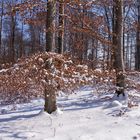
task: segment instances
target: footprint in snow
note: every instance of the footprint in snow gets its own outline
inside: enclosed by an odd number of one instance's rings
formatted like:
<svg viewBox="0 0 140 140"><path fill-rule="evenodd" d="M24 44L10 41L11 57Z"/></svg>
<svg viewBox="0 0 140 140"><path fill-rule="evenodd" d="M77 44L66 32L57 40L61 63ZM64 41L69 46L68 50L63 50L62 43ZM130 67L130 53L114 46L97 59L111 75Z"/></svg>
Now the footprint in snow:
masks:
<svg viewBox="0 0 140 140"><path fill-rule="evenodd" d="M15 134L17 138L27 138L25 139L29 138L30 138L30 139L35 137L39 135L35 132L21 132L16 134Z"/></svg>

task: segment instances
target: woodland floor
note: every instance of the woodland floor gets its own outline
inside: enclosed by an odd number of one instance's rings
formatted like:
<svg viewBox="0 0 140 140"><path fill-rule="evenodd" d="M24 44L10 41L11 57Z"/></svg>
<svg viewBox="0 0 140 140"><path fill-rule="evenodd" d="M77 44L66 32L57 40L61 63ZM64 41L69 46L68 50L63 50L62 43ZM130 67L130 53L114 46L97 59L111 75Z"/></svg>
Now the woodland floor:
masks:
<svg viewBox="0 0 140 140"><path fill-rule="evenodd" d="M20 104L5 106L0 106L0 140L140 140L140 107L138 106L131 108L127 108L127 99L124 99L123 97L116 100L116 96L112 98L113 94L99 95L95 94L92 88L87 87L81 89L74 94L67 96L62 95L62 96L58 98L58 105L59 109L54 113L50 115L42 111L43 109L44 102L42 99L34 100L30 103L26 104Z"/></svg>

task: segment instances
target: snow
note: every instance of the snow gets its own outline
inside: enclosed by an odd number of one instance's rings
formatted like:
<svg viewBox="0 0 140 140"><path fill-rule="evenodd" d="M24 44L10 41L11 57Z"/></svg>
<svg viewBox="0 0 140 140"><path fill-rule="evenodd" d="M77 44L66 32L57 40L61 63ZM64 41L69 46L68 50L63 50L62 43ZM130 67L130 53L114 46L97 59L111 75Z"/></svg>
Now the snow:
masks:
<svg viewBox="0 0 140 140"><path fill-rule="evenodd" d="M0 73L5 72L9 71L7 70L9 69L2 69L1 68Z"/></svg>
<svg viewBox="0 0 140 140"><path fill-rule="evenodd" d="M116 100L111 103L111 104L113 107L118 106L118 107L122 107L122 104L118 101Z"/></svg>
<svg viewBox="0 0 140 140"><path fill-rule="evenodd" d="M58 116L58 115L62 115L63 113L64 112L59 109L61 108L57 108L57 110L51 114Z"/></svg>
<svg viewBox="0 0 140 140"><path fill-rule="evenodd" d="M72 94L68 96L64 96L63 93L58 98L58 107L57 111L51 114L51 115L43 111L44 101L41 99L32 100L31 103L10 105L6 106L0 106L0 140L131 140L135 139L140 140L140 109L138 106L131 109L127 107L127 98L121 98L119 99L110 94L111 95L100 95L94 94L93 89L88 87L89 88L81 88L81 90L76 91L76 94Z"/></svg>

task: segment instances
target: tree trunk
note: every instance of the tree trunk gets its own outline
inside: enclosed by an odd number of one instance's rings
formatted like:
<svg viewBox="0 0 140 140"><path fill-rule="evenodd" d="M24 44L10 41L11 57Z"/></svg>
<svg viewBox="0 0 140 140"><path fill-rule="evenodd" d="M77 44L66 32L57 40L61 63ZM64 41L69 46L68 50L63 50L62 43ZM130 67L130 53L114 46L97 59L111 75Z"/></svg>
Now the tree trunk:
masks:
<svg viewBox="0 0 140 140"><path fill-rule="evenodd" d="M36 40L36 35L35 30L36 30L34 26L33 25L29 25L29 29L31 42L30 41L31 47L30 53L33 54L35 53L37 45Z"/></svg>
<svg viewBox="0 0 140 140"><path fill-rule="evenodd" d="M0 23L0 55L3 55L1 54L2 46L2 30L3 18L3 0L1 2L1 10Z"/></svg>
<svg viewBox="0 0 140 140"><path fill-rule="evenodd" d="M12 15L11 16L11 31L10 44L10 50L9 55L10 53L10 58L11 60L9 61L15 62L15 45L14 47L15 43L15 31L16 21L16 17Z"/></svg>
<svg viewBox="0 0 140 140"><path fill-rule="evenodd" d="M56 110L57 109L56 102L56 97L54 88L50 86L49 88L45 88L45 92L44 90L45 94L45 100L44 111L48 112L50 114Z"/></svg>
<svg viewBox="0 0 140 140"><path fill-rule="evenodd" d="M48 0L47 7L47 11L46 26L46 50L47 52L52 51L53 51L53 49L54 45L53 47L54 41L54 30L53 32L54 28L54 24L55 26L54 20L55 16L54 18L55 14L55 0L54 1L50 0Z"/></svg>
<svg viewBox="0 0 140 140"><path fill-rule="evenodd" d="M124 92L125 82L124 69L123 52L123 15L122 17L123 11L123 1L118 0L114 0L114 16L115 14L114 19L114 25L113 32L115 36L113 38L113 47L114 51L113 49L114 61L114 67L116 71L116 83L117 89L116 92L118 97L121 94L125 95Z"/></svg>
<svg viewBox="0 0 140 140"><path fill-rule="evenodd" d="M23 37L23 32L24 26L22 22L21 34L20 41L20 58L25 55L24 51L25 49L24 50Z"/></svg>
<svg viewBox="0 0 140 140"><path fill-rule="evenodd" d="M110 9L108 8L110 7L105 6L104 8L105 12L105 16L107 24L108 34L108 40L112 41L111 32L110 19L109 14L108 14ZM108 46L107 51L107 67L110 71L111 67L111 59L110 61L111 53L110 55L111 50L110 46ZM113 20L113 15L112 18Z"/></svg>
<svg viewBox="0 0 140 140"><path fill-rule="evenodd" d="M44 111L48 112L50 114L56 110L57 109L56 100L56 96L55 92L56 92L54 87L52 86L54 85L48 85L50 86L46 86L44 90L45 100L45 102ZM53 63L52 65L52 61L51 63L48 59L45 63L45 69L50 69L51 70ZM46 79L47 84L48 82L46 77Z"/></svg>
<svg viewBox="0 0 140 140"><path fill-rule="evenodd" d="M64 21L63 17L64 11L64 5L63 0L61 0L59 3L59 26L60 30L59 28L58 39L58 53L62 54L64 50L64 49L63 46L64 48L63 44L64 38L63 40L64 36Z"/></svg>
<svg viewBox="0 0 140 140"><path fill-rule="evenodd" d="M136 40L136 49L135 58L136 56L135 63L135 69L140 71L140 36L139 38L140 34L140 0L137 0L137 3L138 7L137 5L138 13L138 20L137 27Z"/></svg>
<svg viewBox="0 0 140 140"><path fill-rule="evenodd" d="M48 10L47 8L47 14L46 29L47 29L46 36L46 51L53 51L54 37L53 29L54 27L55 22L54 24L55 7L55 1L49 0L48 1L47 6ZM45 87L44 93L45 95L45 102L44 111L47 111L45 112L51 113L57 109L56 102L56 98L55 91L54 87L50 85L50 86ZM51 71L52 62L48 61L46 61L45 69L50 69ZM47 80L46 82L48 82Z"/></svg>

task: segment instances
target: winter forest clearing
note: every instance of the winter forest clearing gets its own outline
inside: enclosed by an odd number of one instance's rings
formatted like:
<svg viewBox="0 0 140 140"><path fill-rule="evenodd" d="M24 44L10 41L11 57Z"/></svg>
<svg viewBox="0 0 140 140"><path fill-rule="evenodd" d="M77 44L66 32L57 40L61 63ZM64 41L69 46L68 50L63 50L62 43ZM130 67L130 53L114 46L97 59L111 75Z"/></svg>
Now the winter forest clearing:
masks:
<svg viewBox="0 0 140 140"><path fill-rule="evenodd" d="M127 103L125 103L122 96L119 101L115 100L118 98L110 99L106 97L112 97L112 94L106 95L98 95L94 94L93 88L86 87L76 92L78 94L73 94L69 96L62 95L58 99L58 105L60 110L55 112L50 115L43 111L44 103L43 99L34 100L30 103L26 104L17 104L13 106L11 105L4 107L0 107L1 111L3 110L4 114L0 115L0 138L3 140L17 140L21 139L34 140L60 140L58 139L65 140L99 140L131 140L140 139L140 108L136 107L132 109L127 107Z"/></svg>
<svg viewBox="0 0 140 140"><path fill-rule="evenodd" d="M0 140L140 140L140 0L0 0Z"/></svg>

